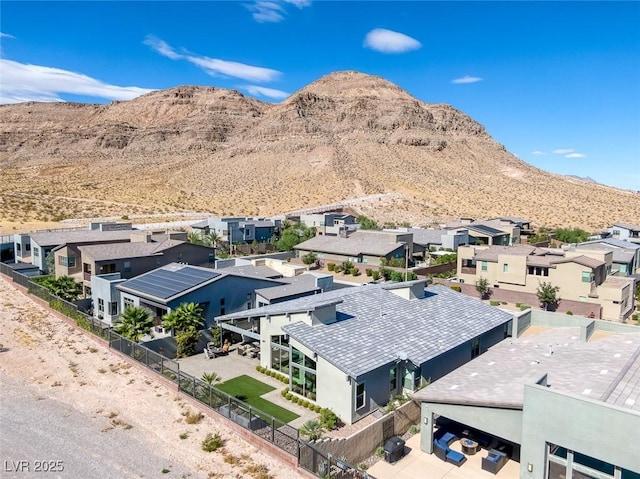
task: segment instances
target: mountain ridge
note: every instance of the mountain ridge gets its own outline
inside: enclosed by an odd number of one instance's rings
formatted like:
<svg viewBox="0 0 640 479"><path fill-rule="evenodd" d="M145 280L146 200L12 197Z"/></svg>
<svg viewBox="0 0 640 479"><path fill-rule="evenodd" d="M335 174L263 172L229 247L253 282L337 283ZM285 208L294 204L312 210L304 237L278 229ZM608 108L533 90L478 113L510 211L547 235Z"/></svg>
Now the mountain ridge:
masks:
<svg viewBox="0 0 640 479"><path fill-rule="evenodd" d="M630 192L547 173L518 159L488 134L484 126L450 105L425 103L381 77L351 71L330 73L295 92L279 104L266 103L233 90L185 85L146 94L135 99L102 105L26 103L0 106L0 158L4 186L0 199L7 215L16 215L12 194L59 191L60 195L130 203L162 212L172 209L207 210L219 215L269 215L366 195L397 193L401 198L361 205L362 212L384 221L409 221L417 225L452 216L525 216L538 225L600 228L613 220L640 221L640 196ZM32 214L42 210L42 205L34 204Z"/></svg>

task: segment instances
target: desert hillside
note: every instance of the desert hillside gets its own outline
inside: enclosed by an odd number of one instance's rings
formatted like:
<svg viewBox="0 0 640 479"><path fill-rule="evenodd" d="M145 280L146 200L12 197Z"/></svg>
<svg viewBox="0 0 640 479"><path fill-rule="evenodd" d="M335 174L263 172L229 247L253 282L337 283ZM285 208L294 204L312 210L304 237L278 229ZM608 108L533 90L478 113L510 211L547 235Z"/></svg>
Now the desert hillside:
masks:
<svg viewBox="0 0 640 479"><path fill-rule="evenodd" d="M355 72L335 72L310 84L279 104L264 103L227 89L185 86L151 93L130 101L99 105L64 103L28 103L0 106L0 221L58 220L62 218L181 211L206 211L221 215L267 215L359 197L383 194L359 205L361 211L382 221L406 221L422 224L462 215L479 217L513 215L531 219L538 226L579 226L595 231L613 221L640 222L640 195L634 193L544 172L517 159L489 136L482 125L448 105L423 103L387 80Z"/></svg>

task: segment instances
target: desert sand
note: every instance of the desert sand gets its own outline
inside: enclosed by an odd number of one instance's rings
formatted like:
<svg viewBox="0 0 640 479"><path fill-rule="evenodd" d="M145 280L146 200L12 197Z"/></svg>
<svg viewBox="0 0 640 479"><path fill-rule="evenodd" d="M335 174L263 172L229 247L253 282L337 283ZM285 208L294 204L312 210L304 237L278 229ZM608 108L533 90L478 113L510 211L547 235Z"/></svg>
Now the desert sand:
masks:
<svg viewBox="0 0 640 479"><path fill-rule="evenodd" d="M87 335L75 329L34 302L4 278L0 277L0 425L0 454L2 477L63 477L122 478L126 477L253 478L260 479L301 477L296 471L259 450L207 415L195 424L187 424L186 416L197 412L174 392L155 380L153 373L145 374ZM201 443L208 433L219 433L225 441L224 448L213 452L202 451ZM36 461L53 461L51 467L60 469L57 461L62 461L63 471L35 473ZM30 468L28 475L15 469L26 466Z"/></svg>

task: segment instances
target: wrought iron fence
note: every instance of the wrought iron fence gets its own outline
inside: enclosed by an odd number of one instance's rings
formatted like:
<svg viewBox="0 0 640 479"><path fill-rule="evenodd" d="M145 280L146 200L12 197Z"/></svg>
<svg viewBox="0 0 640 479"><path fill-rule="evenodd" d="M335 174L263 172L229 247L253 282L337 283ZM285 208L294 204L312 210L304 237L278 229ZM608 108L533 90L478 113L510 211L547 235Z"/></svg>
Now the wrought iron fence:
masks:
<svg viewBox="0 0 640 479"><path fill-rule="evenodd" d="M178 389L196 400L295 457L299 457L299 433L297 429L258 409L254 408L207 383L180 370L179 363L128 339L113 331L110 325L79 311L77 305L55 296L46 288L34 282L29 278L14 271L0 262L0 273L10 276L14 282L27 288L28 292L48 302L50 307L75 320L78 325L107 340L110 348L116 350L137 361L178 385Z"/></svg>
<svg viewBox="0 0 640 479"><path fill-rule="evenodd" d="M205 382L181 371L178 375L179 390L188 395L239 425L273 444L277 447L294 456L298 456L299 434L297 429L258 409L253 407Z"/></svg>

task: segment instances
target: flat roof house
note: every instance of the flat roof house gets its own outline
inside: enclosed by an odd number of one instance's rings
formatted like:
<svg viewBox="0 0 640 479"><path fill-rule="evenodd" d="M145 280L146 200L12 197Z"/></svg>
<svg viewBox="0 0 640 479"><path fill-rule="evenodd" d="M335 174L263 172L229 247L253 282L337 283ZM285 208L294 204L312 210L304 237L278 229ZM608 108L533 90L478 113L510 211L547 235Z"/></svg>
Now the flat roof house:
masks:
<svg viewBox="0 0 640 479"><path fill-rule="evenodd" d="M256 336L261 346L260 365L289 375L289 387L292 392L323 407L331 408L346 423L352 423L384 406L396 395L406 391L413 391L422 384L443 376L507 337L513 315L441 286L426 287L425 280L384 285L366 285L355 288L335 290L215 318L224 328L239 321L259 326Z"/></svg>
<svg viewBox="0 0 640 479"><path fill-rule="evenodd" d="M435 452L439 438L444 430L456 437L467 436L483 444L487 451L479 451L486 459L506 450L506 460L514 459L520 463L520 479L592 478L605 479L638 479L640 475L640 456L631 448L640 436L640 332L633 326L576 318L571 319L565 315L534 311L528 313L530 324L519 337L506 340L415 394L413 399L421 402L421 450L430 453ZM442 430L434 434L435 423L441 424ZM483 457L482 468L488 465Z"/></svg>
<svg viewBox="0 0 640 479"><path fill-rule="evenodd" d="M611 274L622 276L628 276L640 273L640 244L630 242L611 238L599 239L576 244L576 249L592 249L609 250L613 252Z"/></svg>
<svg viewBox="0 0 640 479"><path fill-rule="evenodd" d="M413 241L411 233L404 231L382 231L358 230L345 237L320 235L303 242L294 247L299 256L312 252L323 261L336 261L343 262L347 260L356 263L364 263L377 266L383 258L387 260L394 258L404 260L406 253L411 259L413 251Z"/></svg>
<svg viewBox="0 0 640 479"><path fill-rule="evenodd" d="M281 220L277 219L240 217L230 217L218 218L214 217L194 224L191 227L206 234L215 231L221 240L230 244L235 243L267 242L273 237L279 235L281 224Z"/></svg>
<svg viewBox="0 0 640 479"><path fill-rule="evenodd" d="M626 241L638 244L640 244L640 225L619 222L614 224L610 227L607 230L612 238Z"/></svg>
<svg viewBox="0 0 640 479"><path fill-rule="evenodd" d="M460 282L474 284L482 278L487 280L496 294L509 291L527 294L534 298L537 290L542 281L558 287L561 301L573 301L599 305L600 318L619 321L625 319L632 313L635 306L633 278L616 277L608 274L612 266L613 251L606 249L590 248L570 249L538 248L526 245L515 246L463 246L458 249L457 275Z"/></svg>

